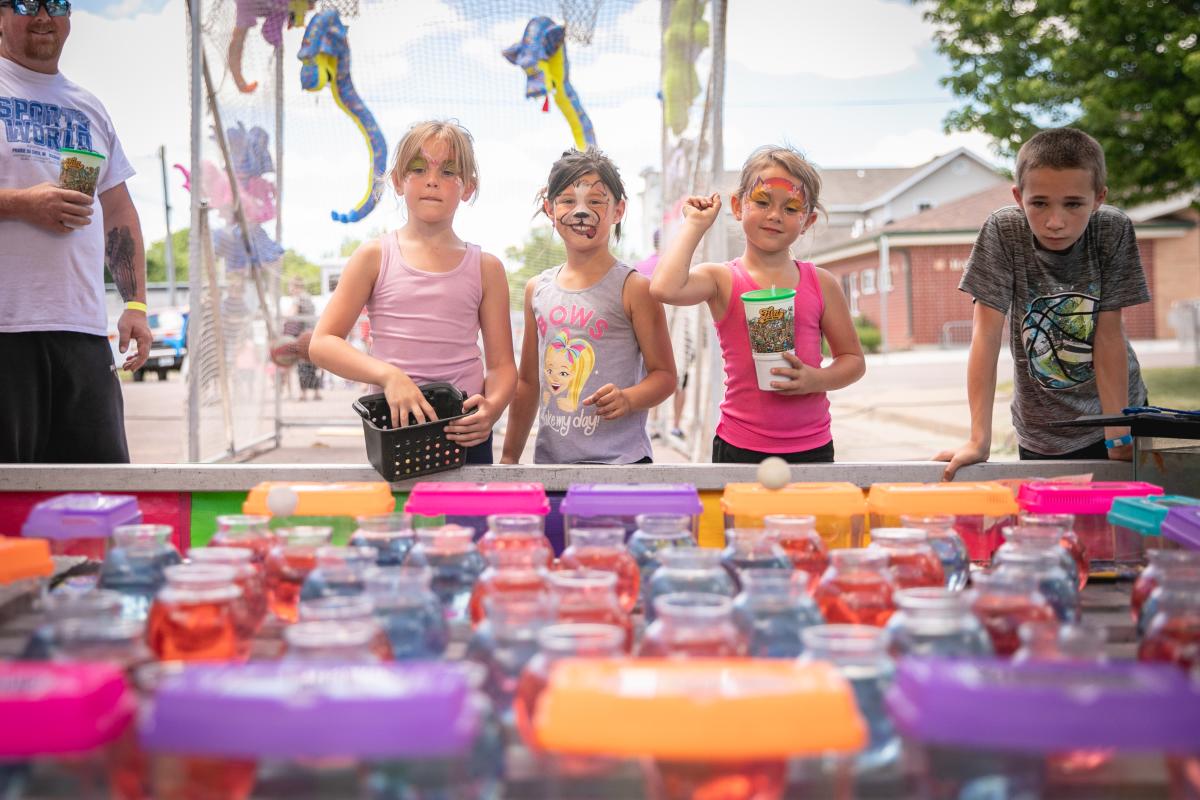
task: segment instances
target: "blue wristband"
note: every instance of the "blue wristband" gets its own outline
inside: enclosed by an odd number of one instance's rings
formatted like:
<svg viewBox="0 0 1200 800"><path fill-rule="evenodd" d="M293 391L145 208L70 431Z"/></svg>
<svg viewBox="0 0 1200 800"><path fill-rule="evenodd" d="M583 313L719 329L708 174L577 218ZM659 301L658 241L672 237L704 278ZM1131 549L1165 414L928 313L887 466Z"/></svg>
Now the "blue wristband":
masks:
<svg viewBox="0 0 1200 800"><path fill-rule="evenodd" d="M1111 449L1132 444L1133 439L1130 433L1117 438L1109 439L1105 439L1105 445L1107 449Z"/></svg>

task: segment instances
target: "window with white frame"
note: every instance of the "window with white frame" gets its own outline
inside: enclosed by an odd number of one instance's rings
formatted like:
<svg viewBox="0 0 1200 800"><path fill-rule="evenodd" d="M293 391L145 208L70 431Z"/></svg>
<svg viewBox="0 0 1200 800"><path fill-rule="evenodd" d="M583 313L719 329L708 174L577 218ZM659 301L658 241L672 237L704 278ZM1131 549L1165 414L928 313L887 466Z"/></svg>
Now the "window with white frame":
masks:
<svg viewBox="0 0 1200 800"><path fill-rule="evenodd" d="M859 312L858 299L859 301L858 273L850 273L848 276L848 283L849 289L847 293L849 298L850 310L852 316L858 316Z"/></svg>
<svg viewBox="0 0 1200 800"><path fill-rule="evenodd" d="M878 278L878 290L884 292L892 290L892 278L890 265L885 265L880 268Z"/></svg>
<svg viewBox="0 0 1200 800"><path fill-rule="evenodd" d="M864 296L876 293L876 269L867 269L862 272L861 281L861 292Z"/></svg>

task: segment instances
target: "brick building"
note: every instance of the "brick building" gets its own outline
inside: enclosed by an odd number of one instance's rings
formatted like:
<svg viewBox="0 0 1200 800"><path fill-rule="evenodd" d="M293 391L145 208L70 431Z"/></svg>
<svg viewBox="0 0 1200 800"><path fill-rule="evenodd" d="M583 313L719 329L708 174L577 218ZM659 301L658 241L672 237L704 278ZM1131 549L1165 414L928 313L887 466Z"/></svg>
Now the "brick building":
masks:
<svg viewBox="0 0 1200 800"><path fill-rule="evenodd" d="M863 317L884 331L888 349L904 349L916 346L965 344L970 339L971 297L956 289L979 228L994 210L1013 204L1011 185L1007 181L974 194L891 222L864 235L830 234L819 238L808 258L839 277L854 315ZM1196 212L1184 203L1173 206L1143 207L1132 211L1142 261L1154 302L1127 309L1123 317L1130 338L1168 338L1174 335L1165 322L1172 302L1200 296L1200 243Z"/></svg>

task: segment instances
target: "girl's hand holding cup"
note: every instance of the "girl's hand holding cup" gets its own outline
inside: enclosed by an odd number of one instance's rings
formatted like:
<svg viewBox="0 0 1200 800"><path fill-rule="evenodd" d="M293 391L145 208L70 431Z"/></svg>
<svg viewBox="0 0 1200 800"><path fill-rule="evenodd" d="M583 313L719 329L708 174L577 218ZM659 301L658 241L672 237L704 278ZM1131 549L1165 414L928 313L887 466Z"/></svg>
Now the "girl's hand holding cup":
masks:
<svg viewBox="0 0 1200 800"><path fill-rule="evenodd" d="M804 364L793 352L785 351L780 354L792 366L788 368L771 368L771 374L785 379L772 381L771 386L778 390L779 395L788 396L806 395L824 390L819 384L819 369Z"/></svg>
<svg viewBox="0 0 1200 800"><path fill-rule="evenodd" d="M437 414L416 385L407 374L397 368L391 368L382 387L388 404L394 428L407 427L410 413L415 417L417 424L437 420Z"/></svg>
<svg viewBox="0 0 1200 800"><path fill-rule="evenodd" d="M689 197L684 203L682 211L685 223L692 222L698 224L704 229L708 229L718 217L721 206L720 193L713 193L710 197L696 196Z"/></svg>

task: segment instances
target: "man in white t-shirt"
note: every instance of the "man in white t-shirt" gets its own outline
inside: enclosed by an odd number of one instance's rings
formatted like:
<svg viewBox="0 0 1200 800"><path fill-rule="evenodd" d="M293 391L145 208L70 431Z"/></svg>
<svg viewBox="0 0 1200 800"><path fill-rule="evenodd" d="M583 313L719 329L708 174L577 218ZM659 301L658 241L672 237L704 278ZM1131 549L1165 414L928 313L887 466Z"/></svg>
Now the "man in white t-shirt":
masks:
<svg viewBox="0 0 1200 800"><path fill-rule="evenodd" d="M91 462L128 463L121 389L107 338L104 273L107 268L126 305L118 324L121 353L129 352L122 367L134 371L146 361L151 341L145 306L145 256L139 219L124 182L133 174L108 115L100 101L57 71L59 59L70 30L70 0L0 0L0 376L0 462L51 463ZM104 156L95 196L58 187L60 149L96 152Z"/></svg>

